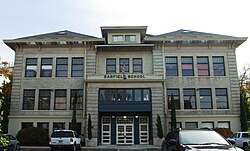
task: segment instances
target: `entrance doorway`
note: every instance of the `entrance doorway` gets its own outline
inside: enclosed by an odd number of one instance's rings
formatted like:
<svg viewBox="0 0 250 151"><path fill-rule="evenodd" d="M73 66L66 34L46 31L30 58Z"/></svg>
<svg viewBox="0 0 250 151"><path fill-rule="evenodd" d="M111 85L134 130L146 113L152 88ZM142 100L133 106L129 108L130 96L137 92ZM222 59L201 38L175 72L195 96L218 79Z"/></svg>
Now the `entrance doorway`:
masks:
<svg viewBox="0 0 250 151"><path fill-rule="evenodd" d="M134 131L134 121L133 117L121 116L123 117L117 117L117 132L116 130L117 134L117 144L134 144L134 135L133 137Z"/></svg>

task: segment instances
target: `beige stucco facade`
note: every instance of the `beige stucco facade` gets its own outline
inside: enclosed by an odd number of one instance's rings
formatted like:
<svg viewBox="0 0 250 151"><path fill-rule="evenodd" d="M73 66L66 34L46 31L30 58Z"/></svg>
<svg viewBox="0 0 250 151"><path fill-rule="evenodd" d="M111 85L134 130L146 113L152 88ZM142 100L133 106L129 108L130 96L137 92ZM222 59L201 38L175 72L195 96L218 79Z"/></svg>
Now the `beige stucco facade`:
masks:
<svg viewBox="0 0 250 151"><path fill-rule="evenodd" d="M86 136L88 114L92 116L93 130L93 137L98 145L107 143L112 144L119 144L119 141L129 144L155 144L157 136L156 118L158 113L162 120L163 130L165 135L170 129L171 115L171 111L168 107L168 98L167 93L168 89L178 89L180 108L176 110L176 118L180 127L187 128L190 123L195 125L200 128L207 124L211 125L215 128L225 125L233 131L240 131L240 117L239 85L237 77L237 71L235 51L238 46L246 40L246 38L213 35L207 36L202 35L191 37L183 32L182 36L167 35L163 36L146 36L146 26L131 27L106 27L102 28L103 38L83 37L69 37L61 35L57 39L48 37L37 39L33 37L29 38L9 40L4 40L5 43L15 51L14 77L13 82L9 127L9 132L15 136L22 127L22 123L32 123L33 126L38 126L38 123L47 123L49 134L55 129L53 123L64 123L64 128L69 129L72 116L72 111L70 108L70 94L72 89L81 89L83 93L82 109L77 111L77 122L81 123L80 132ZM145 89L150 89L150 102L146 102L151 107L138 112L122 109L122 111L116 110L111 108L112 112L105 110L108 106L101 108L100 95L101 90L107 91L111 89L116 91L131 90L135 96L134 91L139 89L143 95ZM131 140L120 140L119 135L118 118L130 116L133 124L127 125L132 127L133 134L137 134L141 137L132 136ZM184 109L184 94L183 89L190 88L195 89L196 103L196 108L190 109ZM38 106L39 98L39 90L46 89L51 90L50 108L46 110L40 110ZM72 67L72 58L80 57L84 58L84 68L82 77L71 77ZM165 57L177 57L178 71L178 76L167 76ZM60 89L66 90L66 108L63 110L55 110L55 91ZM193 61L193 76L182 76L181 57L192 57ZM199 89L207 88L211 89L211 109L202 109ZM30 110L23 110L24 90L35 90L34 108ZM197 57L207 57L209 61L209 76L198 76ZM52 58L52 77L40 77L42 58ZM213 56L219 56L224 58L224 76L214 76L213 61ZM68 59L67 66L68 75L65 77L56 77L57 58L66 58ZM227 108L218 109L217 103L216 89L227 89ZM36 77L26 77L25 72L27 68L26 60L30 58L37 58ZM113 35L132 35L136 37L134 42L112 42ZM103 118L111 120L110 126L109 140L104 141L103 124ZM133 73L133 58L140 58L143 60L141 65L142 73ZM121 73L119 61L120 57L128 59L129 68L127 73ZM115 73L111 74L107 74L107 58L111 58L115 60ZM140 121L136 125L138 114L141 121L142 118L147 119L146 126L147 135L142 136ZM201 40L205 40L202 44L194 43ZM66 41L66 44L60 45L59 41ZM192 41L190 43L184 44L186 40ZM220 40L219 44L211 42ZM43 42L52 42L49 45ZM31 44L31 42L36 42L36 44ZM57 41L57 44L51 44ZM80 44L74 41L81 42Z"/></svg>

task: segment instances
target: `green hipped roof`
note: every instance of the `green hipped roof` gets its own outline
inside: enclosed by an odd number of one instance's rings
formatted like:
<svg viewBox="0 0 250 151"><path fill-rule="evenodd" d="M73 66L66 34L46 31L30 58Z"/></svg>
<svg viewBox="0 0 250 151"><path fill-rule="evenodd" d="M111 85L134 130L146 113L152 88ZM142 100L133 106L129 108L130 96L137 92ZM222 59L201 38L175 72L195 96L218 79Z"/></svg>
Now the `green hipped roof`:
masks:
<svg viewBox="0 0 250 151"><path fill-rule="evenodd" d="M157 40L244 40L244 41L248 38L244 37L237 37L222 35L209 33L193 31L189 30L181 29L176 31L162 34L158 35L146 35L148 36L144 39L149 41L154 40L152 41Z"/></svg>

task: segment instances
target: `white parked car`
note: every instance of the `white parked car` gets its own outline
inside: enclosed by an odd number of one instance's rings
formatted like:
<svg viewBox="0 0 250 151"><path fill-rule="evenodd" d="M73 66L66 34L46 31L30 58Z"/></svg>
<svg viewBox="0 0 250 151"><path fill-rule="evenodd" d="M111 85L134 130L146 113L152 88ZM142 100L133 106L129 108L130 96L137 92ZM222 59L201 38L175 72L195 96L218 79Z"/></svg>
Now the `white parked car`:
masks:
<svg viewBox="0 0 250 151"><path fill-rule="evenodd" d="M234 141L235 143L234 145L239 147L245 150L246 151L247 151L250 145L250 132L236 132L230 137L226 139L229 141Z"/></svg>
<svg viewBox="0 0 250 151"><path fill-rule="evenodd" d="M80 149L81 149L81 139L75 131L71 130L55 130L51 135L49 145L51 149L51 151L54 151L58 149L67 148L67 150L77 151L75 150Z"/></svg>

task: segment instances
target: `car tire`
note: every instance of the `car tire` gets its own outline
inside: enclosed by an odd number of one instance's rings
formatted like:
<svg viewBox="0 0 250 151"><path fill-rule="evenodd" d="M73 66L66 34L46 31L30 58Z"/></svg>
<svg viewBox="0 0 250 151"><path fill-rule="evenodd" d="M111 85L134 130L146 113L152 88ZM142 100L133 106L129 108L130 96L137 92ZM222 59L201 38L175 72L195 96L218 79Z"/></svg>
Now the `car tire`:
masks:
<svg viewBox="0 0 250 151"><path fill-rule="evenodd" d="M76 148L78 149L76 150L81 150L81 144L78 144Z"/></svg>
<svg viewBox="0 0 250 151"><path fill-rule="evenodd" d="M16 144L15 150L19 150L20 148L20 144Z"/></svg>
<svg viewBox="0 0 250 151"><path fill-rule="evenodd" d="M51 151L55 151L55 148L51 147Z"/></svg>
<svg viewBox="0 0 250 151"><path fill-rule="evenodd" d="M243 149L244 151L248 151L248 144L246 143L243 144Z"/></svg>

